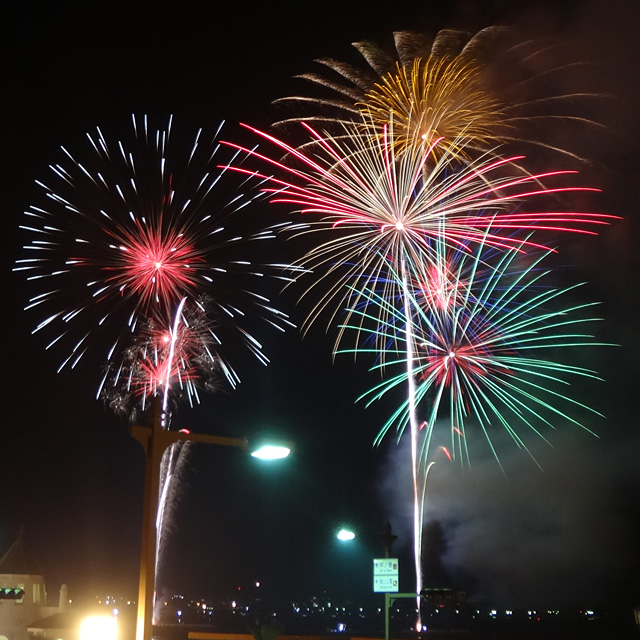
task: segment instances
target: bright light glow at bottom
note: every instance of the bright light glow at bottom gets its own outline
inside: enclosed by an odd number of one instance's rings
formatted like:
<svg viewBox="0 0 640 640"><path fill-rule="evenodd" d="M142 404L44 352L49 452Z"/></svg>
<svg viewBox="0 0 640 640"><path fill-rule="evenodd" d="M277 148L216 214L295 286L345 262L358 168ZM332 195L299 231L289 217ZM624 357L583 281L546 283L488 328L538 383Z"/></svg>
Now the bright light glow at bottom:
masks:
<svg viewBox="0 0 640 640"><path fill-rule="evenodd" d="M265 445L250 454L253 456L260 459L271 460L285 458L290 454L290 448L285 446L273 445Z"/></svg>
<svg viewBox="0 0 640 640"><path fill-rule="evenodd" d="M93 616L83 620L80 626L79 640L117 640L117 621L115 617L101 616Z"/></svg>

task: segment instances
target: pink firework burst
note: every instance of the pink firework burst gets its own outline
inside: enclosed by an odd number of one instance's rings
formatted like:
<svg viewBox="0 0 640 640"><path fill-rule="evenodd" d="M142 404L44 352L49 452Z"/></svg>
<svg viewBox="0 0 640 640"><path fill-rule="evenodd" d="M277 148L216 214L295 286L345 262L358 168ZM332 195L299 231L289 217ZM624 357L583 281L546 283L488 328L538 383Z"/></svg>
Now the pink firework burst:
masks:
<svg viewBox="0 0 640 640"><path fill-rule="evenodd" d="M124 296L129 293L138 299L142 307L147 308L160 301L165 308L170 308L173 302L186 292L191 292L197 289L197 268L203 265L205 260L194 239L179 229L164 229L160 220L156 228L138 226L136 234L128 230L122 230L121 237L114 238L120 250L120 261L112 267L105 267L105 271L111 271L115 274L106 278L105 282L116 285Z"/></svg>
<svg viewBox="0 0 640 640"><path fill-rule="evenodd" d="M207 316L207 300L203 298L195 302L181 301L175 317L156 317L140 326L130 345L124 350L121 360L108 363L99 393L100 397L115 411L135 418L138 410L144 410L153 397L161 395L166 409L186 397L191 405L199 401L199 389L213 389L224 374L226 366L218 351L219 347L211 321Z"/></svg>
<svg viewBox="0 0 640 640"><path fill-rule="evenodd" d="M461 394L460 382L463 378L470 385L476 387L480 386L479 381L498 374L513 375L506 367L496 365L496 355L489 346L499 341L500 337L496 329L490 325L474 333L470 331L459 336L443 335L434 334L431 340L418 345L417 361L425 362L419 376L420 381L428 381L437 386L451 389L452 393Z"/></svg>

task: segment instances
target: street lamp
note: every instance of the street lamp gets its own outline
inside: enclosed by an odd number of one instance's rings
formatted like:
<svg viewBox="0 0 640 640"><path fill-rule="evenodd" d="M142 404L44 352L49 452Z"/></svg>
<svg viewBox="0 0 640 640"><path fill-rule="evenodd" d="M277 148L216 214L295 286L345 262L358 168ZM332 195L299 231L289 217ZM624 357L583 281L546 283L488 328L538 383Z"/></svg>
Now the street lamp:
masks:
<svg viewBox="0 0 640 640"><path fill-rule="evenodd" d="M238 448L262 459L279 459L288 456L292 446L282 443L268 445L265 441L257 442L252 447L248 438L235 438L191 433L185 430L177 431L170 431L164 428L165 420L161 405L160 398L156 397L150 407L148 426L132 426L131 436L140 443L145 453L145 486L143 512L139 586L136 631L136 640L152 640L157 541L155 527L157 515L160 487L160 471L162 458L167 448L178 441L199 442Z"/></svg>

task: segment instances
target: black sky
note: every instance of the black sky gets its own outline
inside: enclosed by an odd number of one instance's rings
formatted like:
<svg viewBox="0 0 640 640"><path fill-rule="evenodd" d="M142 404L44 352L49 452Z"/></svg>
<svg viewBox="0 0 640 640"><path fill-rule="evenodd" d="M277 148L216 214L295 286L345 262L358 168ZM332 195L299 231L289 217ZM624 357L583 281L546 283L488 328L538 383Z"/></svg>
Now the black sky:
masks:
<svg viewBox="0 0 640 640"><path fill-rule="evenodd" d="M609 418L594 425L601 438L573 432L554 435L553 447L538 448L543 473L525 455L504 444L506 477L481 450L468 471L438 462L434 468L427 515L440 523L445 541L441 561L451 577L497 599L518 593L518 600L640 600L640 463L640 435L635 401L640 390L638 325L637 184L639 82L638 11L633 2L609 2L537 3L516 9L511 2L401 2L377 10L374 3L348 1L327 3L181 4L166 9L151 3L16 2L3 8L1 64L4 101L2 193L6 235L4 265L7 285L4 384L5 417L0 455L4 487L0 501L0 554L24 526L53 590L66 581L76 593L92 587L135 591L143 461L122 420L110 414L94 399L99 373L86 368L56 375L57 362L30 331L36 319L21 311L27 296L20 277L10 271L22 245L17 226L59 146L78 147L85 133L96 126L126 129L131 113L177 118L194 126L214 127L222 119L266 127L280 115L270 102L302 88L292 76L312 69L315 57L357 58L349 43L366 38L387 45L394 29L435 31L447 25L477 28L499 22L512 24L527 38L536 34L563 43L582 35L581 56L596 60L611 100L604 115L623 133L591 147L596 161L588 176L604 189L603 208L626 219L594 241L572 243L567 250L578 278L590 281L589 294L603 302L603 339L622 345L596 357L606 382L595 387L596 403ZM322 588L370 590L370 557L382 550L374 537L389 518L400 536L399 551L409 543L403 450L390 444L373 451L370 443L386 414L353 403L363 388L364 367L345 361L331 362L331 342L318 326L304 341L294 332L266 337L265 349L274 363L268 369L241 360L243 383L237 392L207 397L198 409L181 411L175 419L195 431L241 436L259 426L278 425L296 440L296 456L277 470L252 467L239 453L194 447L185 454L182 498L172 520L171 545L162 573L168 589L223 591L233 584L261 580L283 591L310 592ZM347 516L364 532L366 550L347 557L330 538L332 529Z"/></svg>

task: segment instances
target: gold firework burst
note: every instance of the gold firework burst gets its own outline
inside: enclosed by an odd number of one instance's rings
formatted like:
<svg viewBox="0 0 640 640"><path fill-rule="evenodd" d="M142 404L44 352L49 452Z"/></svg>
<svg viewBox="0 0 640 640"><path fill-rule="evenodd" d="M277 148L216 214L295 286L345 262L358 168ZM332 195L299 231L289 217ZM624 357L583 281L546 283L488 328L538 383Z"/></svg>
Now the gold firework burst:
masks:
<svg viewBox="0 0 640 640"><path fill-rule="evenodd" d="M464 131L466 154L457 153L458 161L467 161L491 149L518 148L518 152L534 156L539 167L556 153L581 164L590 162L584 154L584 142L606 132L608 128L601 120L602 108L595 114L594 109L609 97L596 86L598 74L576 73L576 69L593 68L589 61L574 60L575 53L564 51L560 42L519 41L516 33L499 26L491 26L474 33L445 28L430 39L426 34L404 31L393 33L393 46L389 52L373 42L364 41L352 43L366 64L354 64L330 58L315 60L326 69L324 73L309 72L296 76L315 86L314 95L291 95L274 101L295 108L298 113L274 123L281 127L307 121L335 136L345 121L358 121L366 114L380 125L394 121L398 144L403 144L398 130L405 125L405 145L413 138L413 130L420 129L428 140L442 137L451 142Z"/></svg>
<svg viewBox="0 0 640 640"><path fill-rule="evenodd" d="M425 59L417 58L408 67L397 64L395 73L385 75L365 96L365 100L358 104L361 111L367 115L376 128L382 128L392 122L395 130L395 142L401 149L421 138L430 147L435 139L442 139L443 143L433 147L435 152L447 151L450 156L468 160L470 149L484 149L498 146L502 138L499 131L499 123L504 122L504 109L500 102L487 91L481 68L474 61L462 57L432 56Z"/></svg>

